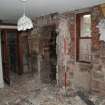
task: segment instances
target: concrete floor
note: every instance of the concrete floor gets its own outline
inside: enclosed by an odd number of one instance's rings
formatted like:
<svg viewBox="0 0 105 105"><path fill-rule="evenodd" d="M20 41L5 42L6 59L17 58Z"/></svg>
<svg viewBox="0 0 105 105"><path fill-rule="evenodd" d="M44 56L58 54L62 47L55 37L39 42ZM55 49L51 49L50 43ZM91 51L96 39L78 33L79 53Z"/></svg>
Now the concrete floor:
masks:
<svg viewBox="0 0 105 105"><path fill-rule="evenodd" d="M37 74L35 75L29 74L25 74L22 76L16 76L16 78L12 81L11 86L7 86L6 84L4 89L0 89L0 105L88 105L76 94L75 93L72 97L70 96L66 96L63 94L61 93L63 93L61 89L57 88L58 87L54 84L46 84L40 83L39 79L38 78ZM101 100L99 104L96 104L94 105L105 105L105 100ZM103 102L103 104L100 104L101 103Z"/></svg>

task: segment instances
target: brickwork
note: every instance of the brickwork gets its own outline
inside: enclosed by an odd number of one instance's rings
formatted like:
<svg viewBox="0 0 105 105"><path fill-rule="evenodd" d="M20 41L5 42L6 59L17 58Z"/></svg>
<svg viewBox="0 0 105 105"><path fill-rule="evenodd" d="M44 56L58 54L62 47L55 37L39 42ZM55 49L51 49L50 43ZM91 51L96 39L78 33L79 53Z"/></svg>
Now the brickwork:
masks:
<svg viewBox="0 0 105 105"><path fill-rule="evenodd" d="M82 88L86 87L86 88L87 90L92 92L96 90L97 93L97 89L99 93L104 93L103 91L105 91L103 84L105 84L104 81L105 77L104 74L105 70L104 65L105 61L104 50L105 52L105 47L102 46L105 46L104 42L100 41L99 38L100 36L99 31L96 27L96 26L98 23L103 17L103 15L100 6L95 6L93 7L79 10L78 9L79 13L84 12L88 12L87 11L91 13L92 21L91 20L92 29L91 27L92 33L91 31L92 39L92 61L90 64L82 63L79 62L78 64L76 61L76 27L76 18L75 18L77 13L78 13L77 11L70 12L66 12L62 14L63 16L67 18L69 23L69 27L71 38L71 43L69 51L70 59L68 65L69 65L68 68L67 72L68 86L70 86L70 88L73 84L75 88L76 81L80 81L78 82L76 87L80 87L78 85L79 83L81 87ZM49 34L50 30L49 29L43 30L44 29L39 27L41 32L41 35L39 45L39 52L44 60L41 67L43 68L41 72L42 76L42 80L46 79L49 80L50 70L49 72L50 67L48 63L50 59L49 56L49 52L48 43L50 38ZM52 23L56 25L56 27L57 27L59 23L58 21L61 14L57 14L56 17L57 18L53 17L57 20L52 20L54 22L51 22L51 18L49 23L48 21L44 23L42 20L43 24L42 26L47 26L52 25ZM60 66L58 72L59 77L58 79L57 77L58 81L62 81L64 84L64 74L65 76L62 66ZM47 15L49 16L45 16L44 18L46 21L48 17L52 15ZM100 82L95 81L95 78L99 78L99 80ZM97 74L98 70L97 72L98 69L100 72L101 73ZM88 89L87 88L86 85L89 84ZM82 83L82 80L84 80L84 83ZM41 26L41 22L40 22L40 26ZM38 19L37 17L36 21ZM43 20L42 17L41 19ZM46 62L47 64L44 63ZM100 91L101 89L102 91ZM39 20L40 21L40 18ZM37 22L36 23L37 25ZM81 74L78 74L79 73ZM81 76L83 77L80 77ZM88 80L88 83L87 82Z"/></svg>
<svg viewBox="0 0 105 105"><path fill-rule="evenodd" d="M75 30L75 26L76 24L75 19L75 15L72 13L72 16L70 16L71 13L66 13L65 15L69 17L73 17L74 19L70 19L70 31L72 39L72 46L70 54L71 58L73 58L72 61L73 61L72 63L70 62L69 72L73 71L71 72L72 76L70 76L70 79L73 79L72 83L70 83L75 85L75 81L77 83L76 86L77 87L82 86L79 88L84 88L88 90L86 91L92 91L90 92L98 93L102 95L103 93L105 96L105 88L104 84L105 84L104 80L105 76L104 74L105 70L104 65L105 60L104 57L104 49L105 51L104 46L105 46L104 42L99 40L100 35L99 32L98 28L96 28L96 27L99 22L103 17L103 16L100 6L95 6L87 9L86 9L87 11L88 9L91 14L92 19L91 23L92 23L92 53L92 62L90 64L80 63L81 62L77 63L73 63L75 62L75 33L76 33ZM99 70L99 74L98 75L97 70ZM82 84L82 80L84 79L84 81ZM79 12L80 12L84 10L80 10ZM87 84L90 85L86 87ZM78 84L79 82L81 84ZM81 75L82 77L79 76ZM76 78L74 77L77 76ZM74 12L75 14L75 11ZM76 66L77 65L79 66ZM77 82L78 80L78 83Z"/></svg>
<svg viewBox="0 0 105 105"><path fill-rule="evenodd" d="M92 14L92 43L93 41L92 46L93 44L92 49L92 59L93 57L92 63L93 67L91 73L92 80L91 81L91 91L94 93L96 93L100 95L105 95L105 85L104 87L105 81L105 72L104 74L105 70L104 65L105 60L104 58L105 46L104 42L99 40L100 35L99 32L99 31L96 27L96 26L98 23L103 17L103 16L100 6L97 6L93 8L92 11L93 11Z"/></svg>

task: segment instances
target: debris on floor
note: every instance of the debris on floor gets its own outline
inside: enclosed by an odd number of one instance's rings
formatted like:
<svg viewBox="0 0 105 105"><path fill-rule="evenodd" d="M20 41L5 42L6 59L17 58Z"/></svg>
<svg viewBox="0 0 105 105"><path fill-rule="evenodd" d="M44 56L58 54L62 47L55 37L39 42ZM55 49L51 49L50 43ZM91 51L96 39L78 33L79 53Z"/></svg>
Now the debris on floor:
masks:
<svg viewBox="0 0 105 105"><path fill-rule="evenodd" d="M18 78L17 82L13 83L10 87L6 85L4 89L0 89L0 105L88 105L81 97L77 92L68 88L67 91L67 93L65 93L65 89L60 89L54 84L47 84L39 83L37 79L37 76L31 77L33 76L27 75L23 75L23 76ZM87 99L94 103L94 105L105 105L105 97L100 97L92 95L89 95Z"/></svg>

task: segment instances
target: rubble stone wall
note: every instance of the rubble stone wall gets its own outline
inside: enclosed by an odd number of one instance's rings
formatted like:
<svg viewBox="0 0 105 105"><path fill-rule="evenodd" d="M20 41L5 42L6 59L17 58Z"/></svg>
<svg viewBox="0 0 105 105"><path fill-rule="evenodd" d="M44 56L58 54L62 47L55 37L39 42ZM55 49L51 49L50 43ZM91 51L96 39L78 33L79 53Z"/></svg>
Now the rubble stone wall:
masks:
<svg viewBox="0 0 105 105"><path fill-rule="evenodd" d="M104 58L105 54L104 50L105 52L105 42L101 40L99 40L100 35L99 32L99 31L96 27L96 26L99 22L100 20L104 18L102 11L103 10L99 7L101 6L97 6L93 8L92 11L93 11L92 14L92 36L93 36L92 40L93 44L91 45L93 45L92 50L92 61L93 67L91 73L91 91L94 93L96 93L100 95L105 95L105 84L104 86L105 82L105 66L104 68L105 63L105 59Z"/></svg>
<svg viewBox="0 0 105 105"><path fill-rule="evenodd" d="M105 52L105 46L104 42L99 40L100 34L99 35L99 31L96 27L99 21L103 18L103 14L101 10L100 5L92 7L88 8L85 8L83 9L70 12L66 12L62 14L64 17L67 17L69 23L69 27L71 38L71 45L69 51L70 59L68 65L67 78L67 82L69 87L78 88L82 88L86 90L86 91L90 91L93 92L93 91L97 93L97 89L99 93L103 93L104 90L105 92L105 86L103 86L105 83L104 81L105 77L105 69L104 65L105 61L104 50ZM90 64L84 63L76 62L76 14L78 13L82 13L85 12L90 12L92 17L92 34L91 32L92 38L92 61ZM58 18L61 14L56 14L58 15L52 14L54 15L43 16L45 17L39 17L38 23L37 24L37 19L35 19L35 25L39 24L40 32L41 30L40 26L41 27L50 25L55 24L56 26L57 27L59 23L58 22L59 18ZM43 48L44 49L45 49L44 51L46 51L45 62L49 60L49 54L48 56L49 49L46 49L45 48L49 39L49 34L47 31L46 36L45 36L43 32L41 34L39 46L40 51L39 52L42 56L43 54ZM59 72L63 70L63 68L62 67L58 67L61 68L58 70L59 76L58 81L63 81L60 83L63 83L62 85L64 85L64 74L65 76L64 72ZM42 75L42 79L46 78L47 79L49 78L47 77L46 76L47 72L49 72L49 65L46 69L47 66L46 65L44 69L44 66L41 72L41 73L46 75L43 77ZM101 74L100 72L97 76L97 70L101 70ZM97 79L96 80L93 78L95 78L94 75L96 76ZM96 81L98 79L99 82L96 82ZM40 22L40 18L41 20L43 22ZM42 65L44 65L43 62ZM40 24L43 23L42 25ZM43 20L44 18L44 22ZM50 64L46 64L48 65ZM45 43L45 46L44 45Z"/></svg>
<svg viewBox="0 0 105 105"><path fill-rule="evenodd" d="M96 27L99 22L103 17L103 14L101 10L100 6L95 6L93 7L92 7L88 9L91 14L92 18L92 46L92 60L90 64L83 63L79 62L76 62L74 66L75 70L74 71L72 84L73 84L75 88L83 88L85 90L90 91L94 93L105 94L105 85L104 87L105 82L104 77L105 77L104 73L105 71L104 64L103 62L105 61L104 56L105 44L104 42L99 40L100 34L99 35L99 31ZM71 30L70 32L72 32Z"/></svg>
<svg viewBox="0 0 105 105"><path fill-rule="evenodd" d="M104 50L105 46L104 42L99 40L100 35L99 32L98 28L96 27L99 22L102 18L104 18L102 11L100 7L100 5L96 6L90 8L87 8L79 10L72 12L67 12L63 14L64 16L69 17L70 31L70 33L72 41L72 46L69 53L70 55L69 69L68 70L69 86L77 89L82 88L87 91L93 92L94 93L105 94L105 88L104 84L105 84L104 80L105 76L104 74L105 70L103 61L104 62L105 61L104 56ZM91 48L92 54L92 60L90 64L86 63L76 62L75 58L76 54L75 52L76 36L75 25L76 27L76 22L75 18L77 13L82 13L85 12L89 12L91 13L92 21L91 19L92 34L91 32L92 38L92 50ZM99 74L97 74L97 67L99 71L100 70ZM64 76L65 75L61 73L61 75L62 75ZM95 78L94 75L97 75ZM63 78L63 82L64 84L64 80Z"/></svg>

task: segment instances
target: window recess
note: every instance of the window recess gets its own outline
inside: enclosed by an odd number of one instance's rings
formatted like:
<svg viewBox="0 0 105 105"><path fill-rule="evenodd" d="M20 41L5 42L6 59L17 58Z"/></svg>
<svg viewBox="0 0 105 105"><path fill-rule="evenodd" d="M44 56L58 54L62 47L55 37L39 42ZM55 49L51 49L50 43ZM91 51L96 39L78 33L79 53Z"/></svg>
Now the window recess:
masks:
<svg viewBox="0 0 105 105"><path fill-rule="evenodd" d="M77 40L76 49L76 57L77 61L86 62L91 62L91 44L92 46L91 37L91 14L89 13L79 13L81 14L77 14L76 19L76 34L77 38L76 42Z"/></svg>

